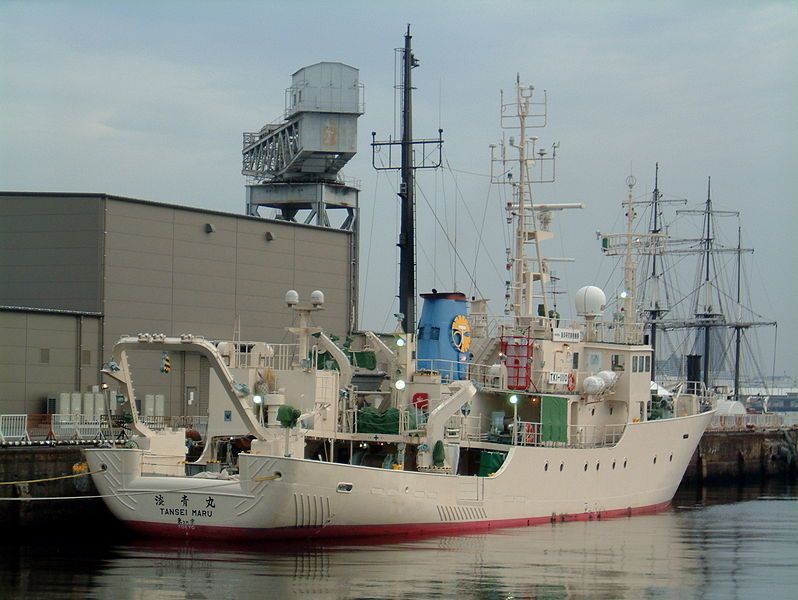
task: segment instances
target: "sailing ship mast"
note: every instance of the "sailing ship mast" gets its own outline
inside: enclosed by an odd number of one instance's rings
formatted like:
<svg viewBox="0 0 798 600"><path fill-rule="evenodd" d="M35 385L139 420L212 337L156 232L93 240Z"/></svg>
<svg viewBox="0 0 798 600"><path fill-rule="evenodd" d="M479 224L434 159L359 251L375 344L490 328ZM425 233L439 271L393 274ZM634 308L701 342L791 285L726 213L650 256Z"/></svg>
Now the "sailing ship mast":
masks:
<svg viewBox="0 0 798 600"><path fill-rule="evenodd" d="M626 180L628 191L624 205L627 221L626 232L619 234L607 234L599 232L598 236L601 240L601 249L607 256L624 256L624 281L620 296L622 300L622 341L626 344L638 344L642 342L642 324L638 322L637 279L636 275L637 265L636 256L653 255L659 251L664 236L658 230L650 233L635 233L635 220L637 216L633 191L636 184L636 178L631 174Z"/></svg>
<svg viewBox="0 0 798 600"><path fill-rule="evenodd" d="M775 321L743 321L741 298L741 257L743 252L752 253L754 249L742 248L739 227L737 248L724 247L717 243L715 218L719 216L730 216L739 217L739 211L724 211L713 208L711 189L711 179L708 179L707 196L702 209L677 209L676 214L700 215L703 221L701 237L693 240L672 238L661 234L658 206L663 201L658 195L658 164L652 201L654 210L652 232L656 232L660 240L653 249L651 277L656 294L659 288L659 279L662 275L661 260L665 254L696 254L700 256L698 268L698 284L693 293L693 317L685 319L662 319L663 315L669 310L667 306L660 306L656 295L652 298L649 308L642 309L651 333L651 342L656 353L657 333L681 329L693 329L697 331L700 339L702 371L701 380L708 389L713 382L713 367L715 348L712 331L721 328L735 328L734 388L736 397L739 398L742 331L753 326L776 325ZM737 268L736 313L732 319L727 318L724 309L724 299L718 283L717 255L730 252L737 253Z"/></svg>
<svg viewBox="0 0 798 600"><path fill-rule="evenodd" d="M425 168L438 168L442 162L442 129L438 129L439 139L414 140L412 130L412 70L420 65L412 50L410 28L408 24L404 40L404 48L399 50L402 54L402 77L400 87L402 93L401 110L401 141L376 141L376 132L372 132L373 167L377 170L400 170L401 181L398 195L401 201L400 232L398 244L400 251L399 297L399 309L401 316L402 328L405 333L414 334L416 329L416 255L415 232L415 170ZM389 151L387 164L377 164L377 153L385 146ZM427 164L428 157L427 146L437 147L437 160ZM392 148L400 145L400 164L394 166ZM417 146L421 148L421 163L414 161L414 150Z"/></svg>
<svg viewBox="0 0 798 600"><path fill-rule="evenodd" d="M652 293L649 307L640 311L648 316L650 337L649 342L652 349L652 363L651 378L655 380L657 348L657 320L668 311L661 302L659 297L660 287L660 278L661 274L658 270L658 253L654 252L651 256L651 270L650 277ZM658 234L662 231L659 221L660 203L662 195L658 185L658 177L659 165L655 162L655 179L651 202L652 210L652 224L650 230L650 234Z"/></svg>

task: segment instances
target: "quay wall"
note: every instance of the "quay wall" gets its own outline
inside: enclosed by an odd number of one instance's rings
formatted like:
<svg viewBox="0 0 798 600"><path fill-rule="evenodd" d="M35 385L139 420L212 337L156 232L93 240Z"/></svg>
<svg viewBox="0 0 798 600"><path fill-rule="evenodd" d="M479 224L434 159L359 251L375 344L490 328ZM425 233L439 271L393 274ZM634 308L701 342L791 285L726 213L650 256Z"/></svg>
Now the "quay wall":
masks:
<svg viewBox="0 0 798 600"><path fill-rule="evenodd" d="M682 483L719 483L752 479L761 479L776 476L796 476L796 457L798 453L798 427L782 427L767 429L745 429L729 431L708 430L704 435L690 462Z"/></svg>
<svg viewBox="0 0 798 600"><path fill-rule="evenodd" d="M114 523L113 518L101 499L96 497L98 493L89 475L67 478L62 476L89 472L80 445L65 445L61 446L0 446L0 482L4 483L0 488L0 528L6 530L45 531L49 530L61 532L65 529L82 529L96 532L101 525ZM13 483L40 479L45 480L27 483Z"/></svg>

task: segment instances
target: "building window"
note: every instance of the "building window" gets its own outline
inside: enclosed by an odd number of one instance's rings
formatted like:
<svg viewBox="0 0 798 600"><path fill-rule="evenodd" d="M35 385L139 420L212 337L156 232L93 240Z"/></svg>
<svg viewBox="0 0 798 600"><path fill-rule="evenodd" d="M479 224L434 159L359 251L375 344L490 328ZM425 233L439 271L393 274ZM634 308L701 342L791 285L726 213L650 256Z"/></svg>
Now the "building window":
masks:
<svg viewBox="0 0 798 600"><path fill-rule="evenodd" d="M636 373L637 371L638 373L638 355L637 357L636 355L632 357L632 372Z"/></svg>
<svg viewBox="0 0 798 600"><path fill-rule="evenodd" d="M572 369L577 370L578 372L579 366L579 355L578 351L573 353L573 358Z"/></svg>
<svg viewBox="0 0 798 600"><path fill-rule="evenodd" d="M611 365L613 371L623 371L624 369L625 358L623 355L619 355L615 354L617 355L612 355Z"/></svg>
<svg viewBox="0 0 798 600"><path fill-rule="evenodd" d="M439 340L440 331L440 327L431 327L431 330L430 339L435 340Z"/></svg>
<svg viewBox="0 0 798 600"><path fill-rule="evenodd" d="M50 349L48 348L41 348L40 351L40 360L39 362L43 364L49 364L50 360Z"/></svg>
<svg viewBox="0 0 798 600"><path fill-rule="evenodd" d="M647 373L650 373L651 369L651 356L647 354L644 358L644 366L643 371Z"/></svg>
<svg viewBox="0 0 798 600"><path fill-rule="evenodd" d="M424 339L425 329L422 325L418 330L418 338L419 340L423 340Z"/></svg>
<svg viewBox="0 0 798 600"><path fill-rule="evenodd" d="M81 365L87 366L91 365L91 350L87 350L85 349L81 351Z"/></svg>

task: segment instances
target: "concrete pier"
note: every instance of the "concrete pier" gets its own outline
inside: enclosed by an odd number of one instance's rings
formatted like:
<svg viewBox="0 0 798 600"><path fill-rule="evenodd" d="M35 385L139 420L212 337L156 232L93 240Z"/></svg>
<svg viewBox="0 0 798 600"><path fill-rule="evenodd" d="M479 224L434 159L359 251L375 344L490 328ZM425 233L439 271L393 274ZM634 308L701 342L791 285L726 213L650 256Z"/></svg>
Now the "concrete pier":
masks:
<svg viewBox="0 0 798 600"><path fill-rule="evenodd" d="M63 445L59 446L5 446L0 449L0 482L11 482L0 486L0 528L6 530L45 531L49 529L61 531L66 528L82 528L93 531L115 522L101 498L96 497L98 493L89 475L66 478L61 478L66 475L78 475L89 471L80 445ZM31 480L45 480L26 483L17 483Z"/></svg>
<svg viewBox="0 0 798 600"><path fill-rule="evenodd" d="M688 483L716 483L760 479L776 476L796 476L796 456L798 456L798 427L782 427L769 429L745 429L729 431L725 430L719 431L708 430L704 435L685 473L684 481Z"/></svg>

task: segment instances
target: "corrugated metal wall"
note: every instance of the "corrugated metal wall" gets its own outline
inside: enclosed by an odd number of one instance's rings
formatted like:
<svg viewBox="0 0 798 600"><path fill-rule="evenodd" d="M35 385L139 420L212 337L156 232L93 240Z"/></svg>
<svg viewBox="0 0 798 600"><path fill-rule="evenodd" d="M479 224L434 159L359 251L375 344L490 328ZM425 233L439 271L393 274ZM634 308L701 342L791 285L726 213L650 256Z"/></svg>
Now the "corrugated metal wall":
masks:
<svg viewBox="0 0 798 600"><path fill-rule="evenodd" d="M45 413L45 400L48 395L61 391L85 391L100 383L99 368L101 357L99 346L100 318L96 317L62 314L49 314L21 311L1 310L0 315L0 412L7 414L25 413L34 414Z"/></svg>
<svg viewBox="0 0 798 600"><path fill-rule="evenodd" d="M100 282L101 278L100 248L102 234L100 197L76 194L51 196L0 193L0 305L94 312L101 312Z"/></svg>
<svg viewBox="0 0 798 600"><path fill-rule="evenodd" d="M120 335L144 332L174 334L191 333L213 339L232 339L237 319L243 340L294 341L284 330L294 317L283 301L286 290L294 288L306 302L312 290L321 289L326 295L325 310L316 314L315 323L338 336L348 332L352 313L353 233L342 231L114 197L67 194L0 194L0 305L57 308L103 313L93 340L102 336L103 350L96 349L91 367L82 366L81 391L87 389L87 368L95 374ZM0 319L0 412L9 413L11 406L25 406L54 391L68 391L76 377L67 377L68 366L49 369L39 385L26 374L24 383L1 376L14 366L8 359L19 351L19 331L32 332L31 323L9 318ZM164 393L167 398L166 414L186 413L188 389L197 387L199 396L188 414L195 414L202 395L200 362L173 355L170 375L161 374L154 359L144 362L134 371L139 399L148 393ZM63 344L61 327L55 321L35 333ZM26 353L39 352L28 341ZM13 274L21 268L29 274Z"/></svg>

